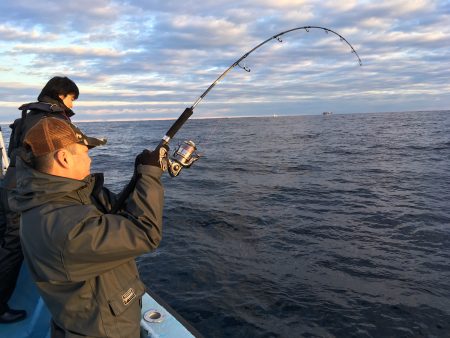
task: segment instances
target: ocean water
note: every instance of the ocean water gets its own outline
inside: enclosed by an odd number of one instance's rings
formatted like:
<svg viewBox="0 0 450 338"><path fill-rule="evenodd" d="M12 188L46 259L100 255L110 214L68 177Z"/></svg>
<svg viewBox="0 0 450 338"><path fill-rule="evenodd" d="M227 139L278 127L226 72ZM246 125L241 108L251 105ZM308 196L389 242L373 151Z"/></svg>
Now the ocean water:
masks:
<svg viewBox="0 0 450 338"><path fill-rule="evenodd" d="M138 259L141 275L147 286L159 295L206 337L450 337L450 111L342 115L190 120L172 143L172 149L183 139L191 139L198 143L202 158L176 178L163 177L166 192L163 241L156 251ZM92 150L93 171L105 172L106 186L118 193L130 177L135 156L146 147L154 148L172 121L78 123L89 134L109 137L108 145Z"/></svg>

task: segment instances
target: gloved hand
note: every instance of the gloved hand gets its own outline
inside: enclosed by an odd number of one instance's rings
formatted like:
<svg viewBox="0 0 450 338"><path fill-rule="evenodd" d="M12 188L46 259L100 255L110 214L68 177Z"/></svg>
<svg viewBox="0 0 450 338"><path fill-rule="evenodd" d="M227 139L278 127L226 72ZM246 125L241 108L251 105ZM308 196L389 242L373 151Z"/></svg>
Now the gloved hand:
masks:
<svg viewBox="0 0 450 338"><path fill-rule="evenodd" d="M158 146L154 151L150 151L146 149L141 152L136 158L135 162L135 166L140 164L145 165L150 165L154 166L159 167L164 171L166 171L168 166L168 157L169 147L166 145L160 147Z"/></svg>

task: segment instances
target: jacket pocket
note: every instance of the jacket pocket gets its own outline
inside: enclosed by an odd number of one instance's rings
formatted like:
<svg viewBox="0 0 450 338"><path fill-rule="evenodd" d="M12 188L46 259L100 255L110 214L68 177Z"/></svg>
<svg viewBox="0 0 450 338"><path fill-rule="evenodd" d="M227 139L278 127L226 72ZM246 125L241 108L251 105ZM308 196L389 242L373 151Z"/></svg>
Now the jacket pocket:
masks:
<svg viewBox="0 0 450 338"><path fill-rule="evenodd" d="M145 287L143 283L137 278L131 282L128 287L123 289L119 292L112 296L108 301L108 303L112 311L115 316L119 316L120 315L129 308L135 303L139 301L139 300L145 292Z"/></svg>

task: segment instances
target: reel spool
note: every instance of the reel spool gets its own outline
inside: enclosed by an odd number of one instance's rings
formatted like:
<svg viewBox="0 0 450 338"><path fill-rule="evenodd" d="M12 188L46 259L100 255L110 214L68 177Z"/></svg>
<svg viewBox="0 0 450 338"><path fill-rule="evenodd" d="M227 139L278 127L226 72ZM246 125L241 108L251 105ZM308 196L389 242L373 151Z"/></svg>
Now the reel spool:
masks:
<svg viewBox="0 0 450 338"><path fill-rule="evenodd" d="M171 176L174 177L178 176L178 175L183 168L188 168L196 161L201 157L196 152L197 149L195 143L190 140L189 141L185 141L180 145L178 147L174 152L171 158L169 158L169 162L168 171Z"/></svg>

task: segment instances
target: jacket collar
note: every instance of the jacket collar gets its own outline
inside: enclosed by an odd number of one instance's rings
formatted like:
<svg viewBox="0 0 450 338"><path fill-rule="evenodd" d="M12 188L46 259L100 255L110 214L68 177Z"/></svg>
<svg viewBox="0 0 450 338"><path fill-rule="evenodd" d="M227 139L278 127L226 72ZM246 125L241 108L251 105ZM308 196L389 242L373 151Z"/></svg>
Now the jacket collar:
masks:
<svg viewBox="0 0 450 338"><path fill-rule="evenodd" d="M85 204L90 203L90 197L94 190L97 190L99 185L103 183L103 174L93 174L88 176L82 180L76 180L63 177L46 174L35 170L30 167L18 156L16 165L17 169L17 186L15 190L11 191L11 196L9 200L12 210L22 212L29 209L66 198L73 198L80 201Z"/></svg>
<svg viewBox="0 0 450 338"><path fill-rule="evenodd" d="M58 113L66 115L70 119L75 113L69 108L59 101L58 101L47 96L44 96L40 101L36 102L29 103L21 105L18 109L21 110L37 110L42 111L48 113Z"/></svg>

